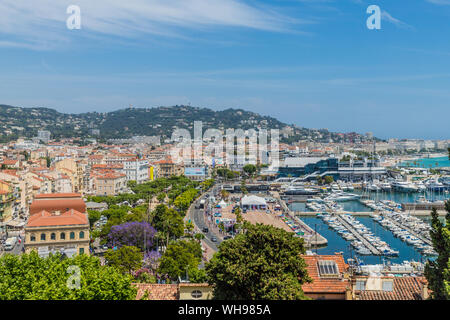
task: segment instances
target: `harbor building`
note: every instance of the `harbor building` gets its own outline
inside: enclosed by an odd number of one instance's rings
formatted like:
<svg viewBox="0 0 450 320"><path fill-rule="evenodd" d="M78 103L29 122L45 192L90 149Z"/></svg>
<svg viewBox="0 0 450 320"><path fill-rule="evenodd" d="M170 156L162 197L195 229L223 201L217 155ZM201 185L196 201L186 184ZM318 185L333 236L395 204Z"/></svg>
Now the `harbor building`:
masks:
<svg viewBox="0 0 450 320"><path fill-rule="evenodd" d="M278 177L303 177L304 180L314 180L319 177L332 176L334 180L359 181L379 179L387 174L386 168L381 166L379 159L370 160L366 158L361 160L340 161L336 158L327 158L306 157L302 158L286 158L283 163L279 168L278 173Z"/></svg>

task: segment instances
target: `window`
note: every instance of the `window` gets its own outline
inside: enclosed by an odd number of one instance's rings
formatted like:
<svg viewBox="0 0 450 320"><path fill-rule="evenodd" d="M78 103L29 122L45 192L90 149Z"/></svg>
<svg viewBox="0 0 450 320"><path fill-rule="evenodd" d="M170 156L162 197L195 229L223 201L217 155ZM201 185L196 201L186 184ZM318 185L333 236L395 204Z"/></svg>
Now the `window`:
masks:
<svg viewBox="0 0 450 320"><path fill-rule="evenodd" d="M79 254L83 254L84 252L84 248L79 248Z"/></svg>
<svg viewBox="0 0 450 320"><path fill-rule="evenodd" d="M339 276L339 272L338 267L335 261L331 260L319 260L318 263L319 275L323 277L326 276L337 277Z"/></svg>
<svg viewBox="0 0 450 320"><path fill-rule="evenodd" d="M393 281L391 280L387 281L383 281L382 286L383 291L393 291Z"/></svg>
<svg viewBox="0 0 450 320"><path fill-rule="evenodd" d="M46 240L46 236L43 232L40 237L41 241L45 241Z"/></svg>
<svg viewBox="0 0 450 320"><path fill-rule="evenodd" d="M66 237L64 232L60 234L60 238L61 240L65 240Z"/></svg>
<svg viewBox="0 0 450 320"><path fill-rule="evenodd" d="M56 240L56 234L55 233L51 233L51 240Z"/></svg>
<svg viewBox="0 0 450 320"><path fill-rule="evenodd" d="M358 280L356 281L355 290L363 291L365 290L366 282L365 280Z"/></svg>
<svg viewBox="0 0 450 320"><path fill-rule="evenodd" d="M202 293L200 290L195 290L191 292L191 294L192 298L197 299L201 298L203 294Z"/></svg>
<svg viewBox="0 0 450 320"><path fill-rule="evenodd" d="M80 231L79 236L80 239L84 239L84 232L82 231Z"/></svg>
<svg viewBox="0 0 450 320"><path fill-rule="evenodd" d="M70 232L70 239L75 239L75 233L74 232Z"/></svg>
<svg viewBox="0 0 450 320"><path fill-rule="evenodd" d="M31 234L30 237L30 241L36 241L36 238L34 234Z"/></svg>

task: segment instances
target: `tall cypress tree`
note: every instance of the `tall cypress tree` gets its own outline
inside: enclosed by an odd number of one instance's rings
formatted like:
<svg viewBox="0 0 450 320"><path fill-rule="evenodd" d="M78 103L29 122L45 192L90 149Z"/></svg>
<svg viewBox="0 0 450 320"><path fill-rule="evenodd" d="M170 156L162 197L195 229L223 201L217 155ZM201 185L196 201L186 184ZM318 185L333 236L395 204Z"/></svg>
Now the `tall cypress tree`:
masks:
<svg viewBox="0 0 450 320"><path fill-rule="evenodd" d="M432 221L432 229L430 233L434 249L438 254L437 260L433 261L429 260L425 267L425 275L429 283L429 287L432 291L431 298L437 300L446 300L450 299L450 262L449 258L450 254L450 200L445 203L445 207L447 212L446 217L446 223L445 225L439 220L437 211L434 207L431 213Z"/></svg>

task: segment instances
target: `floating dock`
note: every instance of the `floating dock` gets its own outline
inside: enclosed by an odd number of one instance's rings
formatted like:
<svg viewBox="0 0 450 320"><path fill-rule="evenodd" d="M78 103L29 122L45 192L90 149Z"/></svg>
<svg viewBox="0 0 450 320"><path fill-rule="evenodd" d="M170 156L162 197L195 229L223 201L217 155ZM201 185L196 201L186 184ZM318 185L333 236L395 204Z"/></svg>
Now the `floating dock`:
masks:
<svg viewBox="0 0 450 320"><path fill-rule="evenodd" d="M400 224L396 221L392 219L386 214L383 214L382 212L382 216L391 222L398 227L399 227L406 230L414 236L418 238L427 244L432 246L432 241L429 240L418 234L413 230L406 226L404 226Z"/></svg>
<svg viewBox="0 0 450 320"><path fill-rule="evenodd" d="M312 235L307 240L304 236L306 246L309 247L325 246L328 242L328 240L313 229L301 220L295 214L295 212L291 211L284 201L279 196L278 192L272 192L273 196L278 200L284 212L286 212L291 219L303 229L306 233Z"/></svg>
<svg viewBox="0 0 450 320"><path fill-rule="evenodd" d="M335 215L340 222L359 240L375 255L381 255L382 253L376 248L366 239L358 232L344 219L339 215Z"/></svg>

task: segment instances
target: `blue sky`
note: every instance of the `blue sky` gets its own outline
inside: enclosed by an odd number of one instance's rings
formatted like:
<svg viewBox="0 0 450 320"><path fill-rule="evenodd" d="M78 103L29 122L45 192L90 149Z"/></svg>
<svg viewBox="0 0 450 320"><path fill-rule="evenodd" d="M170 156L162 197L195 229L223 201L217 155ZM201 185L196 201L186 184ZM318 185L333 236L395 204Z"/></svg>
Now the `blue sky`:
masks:
<svg viewBox="0 0 450 320"><path fill-rule="evenodd" d="M79 0L1 0L0 8L0 103L26 107L51 107L63 112L112 111L132 105L138 107L184 104L215 109L241 108L276 117L282 121L310 128L327 128L334 131L372 132L379 137L449 139L450 95L450 0L258 0ZM81 30L69 30L66 26L66 8L73 3L81 8ZM381 30L367 30L367 6L375 4L383 11Z"/></svg>

